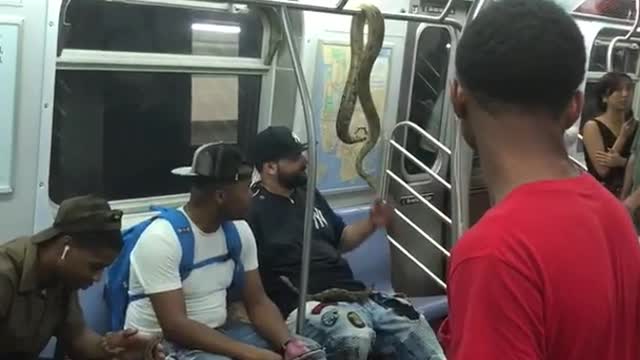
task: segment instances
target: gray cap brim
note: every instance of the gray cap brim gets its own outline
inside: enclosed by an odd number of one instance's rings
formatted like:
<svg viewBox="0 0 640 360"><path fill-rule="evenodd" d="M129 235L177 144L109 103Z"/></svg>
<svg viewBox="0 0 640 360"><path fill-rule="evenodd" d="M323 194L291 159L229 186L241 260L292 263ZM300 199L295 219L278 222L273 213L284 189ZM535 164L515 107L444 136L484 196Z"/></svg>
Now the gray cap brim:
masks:
<svg viewBox="0 0 640 360"><path fill-rule="evenodd" d="M171 173L178 176L195 177L199 175L192 170L194 169L190 166L184 166L186 167L181 167L173 169Z"/></svg>

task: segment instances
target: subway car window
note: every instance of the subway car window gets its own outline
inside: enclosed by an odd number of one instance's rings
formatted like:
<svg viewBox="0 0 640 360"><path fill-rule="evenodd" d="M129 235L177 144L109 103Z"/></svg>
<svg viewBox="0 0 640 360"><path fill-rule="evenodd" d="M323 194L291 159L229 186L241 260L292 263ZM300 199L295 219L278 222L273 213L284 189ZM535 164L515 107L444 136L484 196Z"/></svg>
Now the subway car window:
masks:
<svg viewBox="0 0 640 360"><path fill-rule="evenodd" d="M446 28L432 27L426 27L419 36L417 46L409 119L423 128L436 138L440 138L443 111L445 104L445 92L449 59L449 52L451 44L450 32ZM435 162L438 153L437 148L424 139L414 131L408 130L406 149L428 166L432 166ZM405 159L405 169L410 175L424 172L409 159Z"/></svg>
<svg viewBox="0 0 640 360"><path fill-rule="evenodd" d="M263 34L263 25L258 12L236 13L204 11L177 8L127 4L104 1L71 1L67 15L67 21L71 23L71 29L65 47L72 49L117 51L238 57L261 57Z"/></svg>
<svg viewBox="0 0 640 360"><path fill-rule="evenodd" d="M614 37L627 35L625 31L609 29L603 29L597 36L591 51L589 63L589 71L596 72L607 72L607 54L609 45ZM638 62L640 55L640 48L637 44L638 38L631 42L618 42L614 50L613 65L615 71L629 73L636 73Z"/></svg>
<svg viewBox="0 0 640 360"><path fill-rule="evenodd" d="M241 135L256 132L246 128L257 125L261 77L252 75L224 76L171 73L86 71L58 70L56 84L49 186L51 199L57 203L64 198L85 193L101 194L111 200L148 197L182 193L187 192L188 184L170 173L172 168L190 163L193 152L198 145L214 141L238 142L246 146L247 140Z"/></svg>

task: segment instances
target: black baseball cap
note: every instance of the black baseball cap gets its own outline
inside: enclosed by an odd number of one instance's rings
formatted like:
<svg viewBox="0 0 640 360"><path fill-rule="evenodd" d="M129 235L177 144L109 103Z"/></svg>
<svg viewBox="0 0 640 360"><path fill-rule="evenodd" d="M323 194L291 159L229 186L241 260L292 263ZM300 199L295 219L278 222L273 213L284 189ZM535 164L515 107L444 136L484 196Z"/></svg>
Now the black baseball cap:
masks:
<svg viewBox="0 0 640 360"><path fill-rule="evenodd" d="M195 151L191 165L174 169L172 173L179 176L207 178L214 182L227 183L231 183L251 179L253 169L237 146L220 142L206 144L201 146Z"/></svg>
<svg viewBox="0 0 640 360"><path fill-rule="evenodd" d="M255 141L252 151L252 161L257 168L266 162L279 160L289 156L298 154L308 149L308 145L302 143L292 131L286 127L280 126L272 126L264 130L257 135Z"/></svg>
<svg viewBox="0 0 640 360"><path fill-rule="evenodd" d="M71 234L87 232L94 232L111 231L116 230L116 234L120 235L122 211L118 210L112 210L106 199L91 195L69 198L63 201L60 205L55 219L53 225L49 228L32 236L32 242L39 243L49 240L61 234Z"/></svg>

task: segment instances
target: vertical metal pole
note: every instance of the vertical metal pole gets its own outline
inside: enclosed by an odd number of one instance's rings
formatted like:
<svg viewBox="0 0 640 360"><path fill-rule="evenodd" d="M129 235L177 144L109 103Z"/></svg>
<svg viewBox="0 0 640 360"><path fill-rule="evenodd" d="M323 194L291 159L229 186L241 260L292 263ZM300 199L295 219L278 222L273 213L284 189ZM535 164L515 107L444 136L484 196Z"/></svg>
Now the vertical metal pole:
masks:
<svg viewBox="0 0 640 360"><path fill-rule="evenodd" d="M383 143L383 148L384 154L382 167L380 175L381 179L380 185L379 194L381 200L386 201L389 191L389 184L387 172L386 172L390 165L391 161L391 153L393 149L390 143L390 140L394 139L394 132L393 129L389 137L383 137L384 142Z"/></svg>
<svg viewBox="0 0 640 360"><path fill-rule="evenodd" d="M296 332L300 334L303 328L306 312L306 299L308 291L308 283L310 260L312 226L312 221L315 197L317 165L317 156L316 151L317 145L314 121L310 95L301 64L299 54L292 31L292 27L287 6L281 6L280 12L291 58L294 72L302 104L306 126L307 136L307 140L309 145L308 154L308 177L305 212L302 254L302 264L300 278L299 293L300 295L298 311Z"/></svg>
<svg viewBox="0 0 640 360"><path fill-rule="evenodd" d="M468 192L463 184L466 179L463 175L465 168L463 165L464 157L463 145L464 140L462 136L461 125L456 116L452 116L454 123L454 137L452 155L450 159L451 172L450 170L451 177L450 181L451 185L450 199L452 206L452 223L451 244L454 245L467 228L468 222L467 217L468 207L464 205L468 203Z"/></svg>

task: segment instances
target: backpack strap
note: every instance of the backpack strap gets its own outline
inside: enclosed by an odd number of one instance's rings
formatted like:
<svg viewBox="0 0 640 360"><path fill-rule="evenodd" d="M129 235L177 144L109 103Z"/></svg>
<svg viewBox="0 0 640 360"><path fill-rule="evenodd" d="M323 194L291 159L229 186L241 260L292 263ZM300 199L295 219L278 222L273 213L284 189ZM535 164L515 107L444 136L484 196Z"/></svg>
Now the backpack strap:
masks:
<svg viewBox="0 0 640 360"><path fill-rule="evenodd" d="M181 281L184 281L190 274L194 267L195 238L191 228L191 224L185 214L180 210L169 208L162 208L158 217L166 220L171 224L177 236L182 249L182 255L179 270Z"/></svg>
<svg viewBox="0 0 640 360"><path fill-rule="evenodd" d="M225 235L225 239L227 247L227 254L209 258L194 264L195 238L189 221L184 213L176 209L168 208L152 208L161 213L154 218L161 218L169 222L172 226L179 240L182 250L182 256L179 270L181 281L185 280L193 270L217 263L225 262L232 259L235 262L232 286L242 288L244 281L244 267L240 257L242 249L242 245L239 234L233 222L226 222L222 224L222 228ZM147 294L135 294L129 296L129 302L136 301L147 297Z"/></svg>
<svg viewBox="0 0 640 360"><path fill-rule="evenodd" d="M151 210L155 211L159 211L159 214L153 217L150 221L151 222L159 218L168 221L173 228L178 238L182 251L182 255L179 267L179 271L182 282L189 276L194 267L194 256L195 240L190 223L185 214L179 210L171 208L152 207ZM129 296L129 303L148 297L146 294L133 294Z"/></svg>
<svg viewBox="0 0 640 360"><path fill-rule="evenodd" d="M235 262L234 269L233 279L231 287L238 289L242 289L244 282L244 266L241 258L242 248L242 244L238 230L232 221L229 221L222 223L222 228L225 235L225 239L229 258Z"/></svg>

